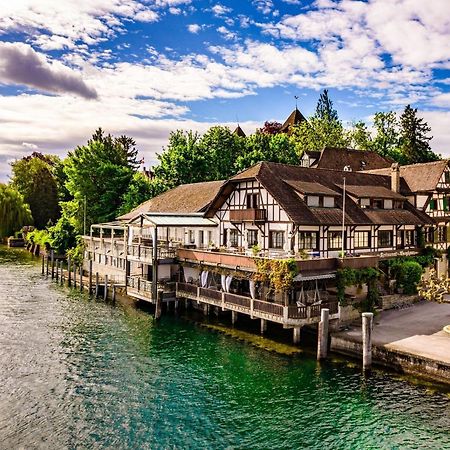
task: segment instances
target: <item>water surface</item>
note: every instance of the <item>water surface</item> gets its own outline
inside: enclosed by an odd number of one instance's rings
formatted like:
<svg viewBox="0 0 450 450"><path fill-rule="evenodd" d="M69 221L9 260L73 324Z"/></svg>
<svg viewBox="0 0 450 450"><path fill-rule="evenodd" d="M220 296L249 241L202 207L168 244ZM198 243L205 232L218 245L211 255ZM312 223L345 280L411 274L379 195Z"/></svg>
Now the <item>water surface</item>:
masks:
<svg viewBox="0 0 450 450"><path fill-rule="evenodd" d="M320 364L304 355L290 357L274 354L177 318L166 316L157 324L148 313L130 306L115 306L57 286L41 277L39 265L24 252L0 248L0 448L88 449L244 448L259 449L307 448L330 449L429 449L450 448L450 397L444 392L421 385L415 385L379 371L367 378L361 376L359 369L336 363Z"/></svg>

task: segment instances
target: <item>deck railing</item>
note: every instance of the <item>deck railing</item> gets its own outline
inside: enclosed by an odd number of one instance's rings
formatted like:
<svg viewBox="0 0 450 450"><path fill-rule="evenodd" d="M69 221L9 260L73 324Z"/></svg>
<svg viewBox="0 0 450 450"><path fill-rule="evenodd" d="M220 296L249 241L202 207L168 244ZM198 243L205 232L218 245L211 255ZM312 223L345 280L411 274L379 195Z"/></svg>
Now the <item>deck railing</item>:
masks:
<svg viewBox="0 0 450 450"><path fill-rule="evenodd" d="M241 306L245 308L250 308L250 305L251 299L243 296L230 293L224 293L224 302L227 303L236 305Z"/></svg>
<svg viewBox="0 0 450 450"><path fill-rule="evenodd" d="M255 299L254 301L253 299L253 304L254 310L265 312L270 314L275 315L282 317L283 317L284 313L284 306L279 304L267 302Z"/></svg>
<svg viewBox="0 0 450 450"><path fill-rule="evenodd" d="M145 246L137 244L127 245L127 254L130 256L150 261L153 257L153 247ZM158 259L168 259L175 258L177 253L176 249L174 248L158 247L157 252L158 250Z"/></svg>

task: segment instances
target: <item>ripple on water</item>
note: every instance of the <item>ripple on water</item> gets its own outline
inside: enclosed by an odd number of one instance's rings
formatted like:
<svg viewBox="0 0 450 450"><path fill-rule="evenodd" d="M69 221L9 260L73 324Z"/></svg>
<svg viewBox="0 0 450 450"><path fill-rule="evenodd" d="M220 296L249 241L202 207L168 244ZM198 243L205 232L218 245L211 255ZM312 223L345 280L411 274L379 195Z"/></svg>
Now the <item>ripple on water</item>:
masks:
<svg viewBox="0 0 450 450"><path fill-rule="evenodd" d="M450 398L443 393L410 384L379 371L365 379L357 369L340 363L319 364L304 355L290 357L274 354L171 317L165 317L156 325L150 315L128 306L116 307L89 299L77 292L62 289L39 276L39 268L27 254L0 248L0 365L2 377L0 388L0 448L150 448L276 448L365 449L450 448Z"/></svg>

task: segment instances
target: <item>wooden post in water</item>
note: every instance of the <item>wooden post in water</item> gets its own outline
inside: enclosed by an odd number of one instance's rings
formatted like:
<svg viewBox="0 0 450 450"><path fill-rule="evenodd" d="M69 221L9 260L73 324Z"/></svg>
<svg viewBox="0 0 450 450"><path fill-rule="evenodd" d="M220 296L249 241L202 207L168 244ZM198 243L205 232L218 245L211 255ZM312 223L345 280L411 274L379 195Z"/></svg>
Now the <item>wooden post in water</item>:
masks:
<svg viewBox="0 0 450 450"><path fill-rule="evenodd" d="M76 277L77 273L75 261L73 263L73 286L76 290L77 285L76 281Z"/></svg>
<svg viewBox="0 0 450 450"><path fill-rule="evenodd" d="M99 275L97 271L96 273L96 279L95 292L95 296L97 299L99 292Z"/></svg>
<svg viewBox="0 0 450 450"><path fill-rule="evenodd" d="M43 253L42 258L42 275L46 274L45 273L45 257Z"/></svg>
<svg viewBox="0 0 450 450"><path fill-rule="evenodd" d="M155 310L155 319L160 319L161 315L162 304L163 292L162 290L158 290L156 299Z"/></svg>
<svg viewBox="0 0 450 450"><path fill-rule="evenodd" d="M54 254L54 250L51 250L51 278L54 279L55 275L54 271L55 269L55 263Z"/></svg>
<svg viewBox="0 0 450 450"><path fill-rule="evenodd" d="M232 311L232 325L233 325L237 322L238 316L238 312L236 311Z"/></svg>
<svg viewBox="0 0 450 450"><path fill-rule="evenodd" d="M80 292L83 292L83 265L81 264L79 269L80 279Z"/></svg>
<svg viewBox="0 0 450 450"><path fill-rule="evenodd" d="M321 310L321 320L318 325L318 339L317 356L317 360L325 359L327 357L328 349L328 342L329 320L329 309L325 308Z"/></svg>
<svg viewBox="0 0 450 450"><path fill-rule="evenodd" d="M363 355L363 370L368 370L371 368L372 360L372 340L373 318L373 313L365 312L367 313L362 313L362 333Z"/></svg>
<svg viewBox="0 0 450 450"><path fill-rule="evenodd" d="M105 275L104 290L104 298L105 302L107 300L108 290L108 275Z"/></svg>
<svg viewBox="0 0 450 450"><path fill-rule="evenodd" d="M70 257L68 257L67 264L68 280L68 287L71 287L71 262Z"/></svg>
<svg viewBox="0 0 450 450"><path fill-rule="evenodd" d="M112 301L115 302L116 298L115 299L116 295L116 287L114 283L112 283Z"/></svg>
<svg viewBox="0 0 450 450"><path fill-rule="evenodd" d="M64 281L64 267L63 260L61 260L60 263L60 284L63 285Z"/></svg>
<svg viewBox="0 0 450 450"><path fill-rule="evenodd" d="M263 334L267 331L267 320L263 319L261 319L260 328L260 333Z"/></svg>
<svg viewBox="0 0 450 450"><path fill-rule="evenodd" d="M298 344L300 343L301 333L301 327L294 327L293 330L293 342L294 344Z"/></svg>
<svg viewBox="0 0 450 450"><path fill-rule="evenodd" d="M88 290L90 296L92 292L92 274L93 262L91 258L89 261L89 273L88 278L89 276L88 286Z"/></svg>

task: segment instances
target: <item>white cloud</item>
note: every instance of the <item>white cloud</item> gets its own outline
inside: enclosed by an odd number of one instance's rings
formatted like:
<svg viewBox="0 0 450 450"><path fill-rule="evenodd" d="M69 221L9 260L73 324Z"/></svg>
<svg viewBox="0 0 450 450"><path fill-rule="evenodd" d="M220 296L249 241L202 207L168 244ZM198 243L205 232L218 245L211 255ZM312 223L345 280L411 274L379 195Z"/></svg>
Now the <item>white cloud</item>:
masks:
<svg viewBox="0 0 450 450"><path fill-rule="evenodd" d="M25 142L23 142L22 145L25 148L30 149L34 149L32 150L38 149L38 146L36 144Z"/></svg>
<svg viewBox="0 0 450 450"><path fill-rule="evenodd" d="M225 39L230 40L236 38L236 33L233 32L224 26L221 26L216 29Z"/></svg>
<svg viewBox="0 0 450 450"><path fill-rule="evenodd" d="M200 31L202 27L198 24L189 24L187 27L188 31L191 33L196 34Z"/></svg>
<svg viewBox="0 0 450 450"><path fill-rule="evenodd" d="M274 7L273 1L271 0L253 0L252 2L258 11L265 15L267 15L271 13Z"/></svg>
<svg viewBox="0 0 450 450"><path fill-rule="evenodd" d="M221 17L231 12L232 10L233 9L220 4L215 4L211 9L211 10L216 17Z"/></svg>

